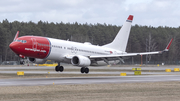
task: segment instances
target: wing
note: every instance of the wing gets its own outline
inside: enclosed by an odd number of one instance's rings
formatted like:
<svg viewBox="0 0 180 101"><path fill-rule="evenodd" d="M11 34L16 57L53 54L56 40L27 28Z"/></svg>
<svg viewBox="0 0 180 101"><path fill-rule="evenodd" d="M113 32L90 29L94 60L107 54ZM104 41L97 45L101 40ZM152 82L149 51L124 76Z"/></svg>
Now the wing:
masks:
<svg viewBox="0 0 180 101"><path fill-rule="evenodd" d="M106 58L119 57L132 56L143 55L156 54L161 54L165 51L158 51L154 52L149 52L135 53L129 53L117 55L102 55L94 56L90 56L90 58Z"/></svg>
<svg viewBox="0 0 180 101"><path fill-rule="evenodd" d="M171 39L166 48L162 51L148 52L134 53L127 53L115 55L102 55L94 56L90 56L88 57L92 59L95 58L107 58L120 57L132 56L143 55L157 54L162 54L164 52L169 51L170 46L173 40L174 39Z"/></svg>

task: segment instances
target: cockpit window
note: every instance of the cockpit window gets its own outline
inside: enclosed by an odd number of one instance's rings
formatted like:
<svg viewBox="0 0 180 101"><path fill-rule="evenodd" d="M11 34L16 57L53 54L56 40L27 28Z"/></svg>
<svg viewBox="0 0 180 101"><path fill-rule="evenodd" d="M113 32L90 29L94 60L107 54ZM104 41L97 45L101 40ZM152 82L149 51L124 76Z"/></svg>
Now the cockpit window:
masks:
<svg viewBox="0 0 180 101"><path fill-rule="evenodd" d="M26 43L26 40L23 40L22 43Z"/></svg>
<svg viewBox="0 0 180 101"><path fill-rule="evenodd" d="M26 43L28 41L24 40L20 40L16 39L15 42L19 42Z"/></svg>

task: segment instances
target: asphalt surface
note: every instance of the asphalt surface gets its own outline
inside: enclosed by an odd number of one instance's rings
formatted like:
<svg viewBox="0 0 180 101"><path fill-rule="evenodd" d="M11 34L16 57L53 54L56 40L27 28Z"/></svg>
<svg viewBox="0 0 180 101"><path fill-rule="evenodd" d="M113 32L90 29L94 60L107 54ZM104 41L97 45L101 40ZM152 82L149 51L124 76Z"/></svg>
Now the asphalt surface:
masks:
<svg viewBox="0 0 180 101"><path fill-rule="evenodd" d="M89 67L90 71L89 74L116 74L125 73L120 70L129 70L129 72L125 72L127 74L134 74L134 71L133 73L132 68L141 68L141 70L150 70L148 71L155 70L163 70L164 72L142 72L142 75L136 76L138 75L132 76L111 76L91 77L83 77L84 73L83 75L82 73L82 77L63 77L41 78L27 78L9 79L0 79L0 86L26 86L43 85L62 84L89 84L116 83L125 83L130 82L128 83L139 82L150 82L169 81L180 81L180 72L166 72L165 73L165 69L169 69L173 70L174 68L178 68L178 66L172 66L152 67L122 67L112 66L110 67L105 66L101 67ZM0 73L4 74L5 73L9 74L13 74L17 73L17 71L23 70L25 74L48 74L48 71L48 70L52 70L49 73L52 74L60 74L58 75L65 74L81 74L79 70L80 68L81 67L67 66L64 68L71 69L78 69L78 71L71 71L57 72L53 71L54 69L54 67L46 67L26 66L0 66ZM105 69L110 70L116 69L118 71L106 71L102 72L100 71L101 69ZM99 71L91 71L91 69L100 69ZM41 70L42 68L42 72Z"/></svg>
<svg viewBox="0 0 180 101"><path fill-rule="evenodd" d="M173 69L175 68L179 68L179 66L164 66L156 67L158 66L144 67L135 66L129 67L120 67L116 66L106 67L108 66L92 67L93 66L89 67L90 71L89 74L118 74L126 72L124 73L129 74L134 74L134 71L133 73L132 68L142 68L140 69L144 72L141 72L141 74L154 75L167 75L172 74L179 75L180 73L180 72L169 72L165 72L165 68L166 69L171 69L171 71L175 70ZM65 70L62 72L58 72L54 71L54 68L56 67L37 66L0 66L0 73L6 73L8 74L17 73L17 71L19 71L23 70L25 74L47 74L49 72L51 74L81 74L80 71L80 67L78 67L70 65L65 65L64 68ZM66 71L66 69L72 69L77 71ZM100 71L92 71L90 70L95 70L97 69ZM101 71L101 70L107 70L102 72ZM115 70L116 71L111 71L111 70ZM164 72L162 72L163 70ZM155 71L157 72L154 72Z"/></svg>
<svg viewBox="0 0 180 101"><path fill-rule="evenodd" d="M0 86L30 86L45 85L49 85L70 84L94 84L111 83L126 83L143 82L151 82L168 81L180 81L180 75L156 75L154 76L133 76L119 77L121 76L110 77L106 76L102 77L75 77L55 78L44 78L26 79L0 79Z"/></svg>
<svg viewBox="0 0 180 101"><path fill-rule="evenodd" d="M67 71L62 72L50 71L51 72L45 71L23 71L25 75L26 74L60 74L58 75L65 74L81 74L80 71L76 72L72 71L66 72ZM171 75L169 74L176 75L180 75L180 72L141 72L142 75ZM120 73L133 74L134 74L133 70L132 72L119 71L117 71L111 72L113 71L105 72L91 72L91 71L87 74L119 74L120 76ZM0 71L0 73L5 74L15 74L18 72L16 71Z"/></svg>
<svg viewBox="0 0 180 101"><path fill-rule="evenodd" d="M162 70L169 69L173 70L175 68L180 68L180 66L176 65L178 66L158 66L160 67L156 66L151 66L145 67L147 66L143 67L143 66L141 67L137 65L130 65L128 66L119 66L121 67L117 66L109 66L111 67L105 66L90 66L89 69L107 69L114 70L112 69L124 70L124 69L128 70L132 70L132 68L141 68L141 70ZM29 70L34 69L54 69L55 67L37 66L17 66L11 65L13 66L0 66L0 70L7 70L16 69L18 70L25 69ZM69 65L63 65L65 69L80 69L80 67Z"/></svg>

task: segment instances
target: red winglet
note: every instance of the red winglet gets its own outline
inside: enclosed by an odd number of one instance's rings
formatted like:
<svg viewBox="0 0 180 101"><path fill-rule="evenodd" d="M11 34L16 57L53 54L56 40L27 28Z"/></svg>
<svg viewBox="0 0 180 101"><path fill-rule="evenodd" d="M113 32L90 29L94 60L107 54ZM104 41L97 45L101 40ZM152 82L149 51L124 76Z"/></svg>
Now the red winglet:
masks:
<svg viewBox="0 0 180 101"><path fill-rule="evenodd" d="M15 36L13 41L14 41L18 38L19 32L18 30Z"/></svg>
<svg viewBox="0 0 180 101"><path fill-rule="evenodd" d="M126 20L131 20L132 22L133 18L133 15L129 15L128 19Z"/></svg>
<svg viewBox="0 0 180 101"><path fill-rule="evenodd" d="M168 51L170 47L173 40L173 38L172 38L166 48L165 51Z"/></svg>

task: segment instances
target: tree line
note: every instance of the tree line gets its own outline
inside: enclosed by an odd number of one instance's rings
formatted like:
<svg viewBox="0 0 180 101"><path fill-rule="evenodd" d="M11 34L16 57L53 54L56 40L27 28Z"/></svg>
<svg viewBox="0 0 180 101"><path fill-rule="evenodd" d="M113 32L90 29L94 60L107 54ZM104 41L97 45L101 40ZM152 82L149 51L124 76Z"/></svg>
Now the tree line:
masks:
<svg viewBox="0 0 180 101"><path fill-rule="evenodd" d="M33 21L25 22L18 22L20 21L9 22L7 19L0 22L0 59L3 61L18 60L18 57L10 50L9 45L12 42L17 31L20 31L19 36L30 35L38 36L42 36L60 39L73 41L80 42L90 42L95 45L103 45L111 42L114 38L118 32L121 27L121 26L102 24L96 23L98 24L81 24L76 22L74 23L67 23L59 22L61 23L46 22L40 21L37 23L31 22ZM127 52L144 52L157 51L165 49L166 46L172 37L174 39L170 48L170 51L166 53L158 55L153 55L143 56L143 61L147 60L147 61L151 62L152 61L161 61L163 62L168 61L172 61L178 63L180 59L180 52L179 54L180 48L180 27L176 28L158 26L160 27L146 26L136 25L132 26L128 42L127 48ZM133 57L133 61L140 61L140 56ZM125 59L125 62L132 61L132 57Z"/></svg>

